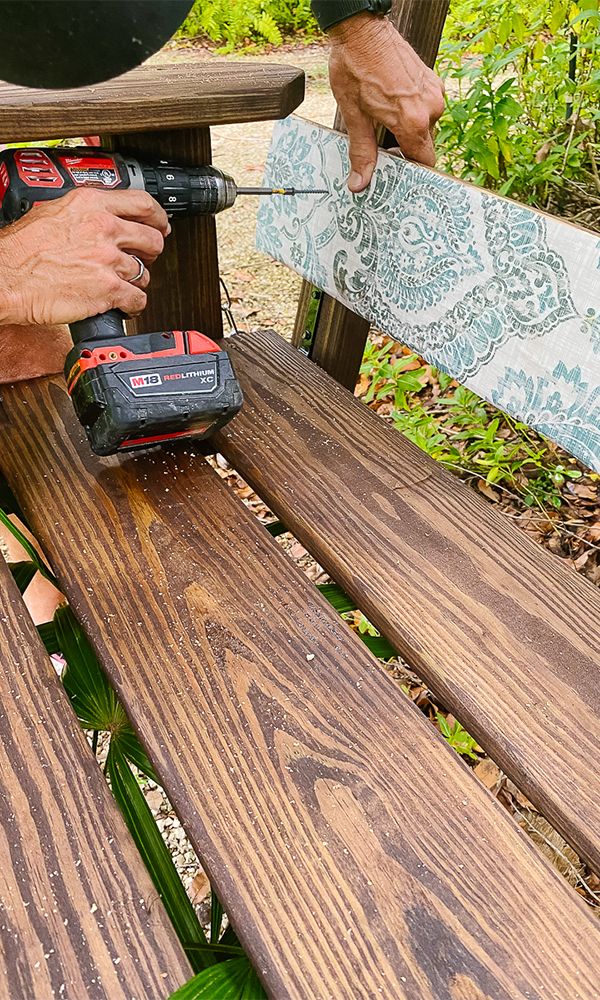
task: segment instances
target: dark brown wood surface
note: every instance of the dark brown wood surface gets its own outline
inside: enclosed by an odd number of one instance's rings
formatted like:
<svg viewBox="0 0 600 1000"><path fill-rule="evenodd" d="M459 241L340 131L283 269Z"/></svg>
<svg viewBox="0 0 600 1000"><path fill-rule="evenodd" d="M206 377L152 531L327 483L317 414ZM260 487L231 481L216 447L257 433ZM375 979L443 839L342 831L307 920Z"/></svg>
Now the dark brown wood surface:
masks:
<svg viewBox="0 0 600 1000"><path fill-rule="evenodd" d="M245 393L245 409L220 435L216 443L277 514L426 681L433 691L589 862L600 872L600 592L527 538L470 489L419 450L275 334L262 332L227 342Z"/></svg>
<svg viewBox="0 0 600 1000"><path fill-rule="evenodd" d="M154 332L176 329L198 329L213 338L220 338L223 332L215 219L211 216L174 219L171 234L166 238L164 251L151 268L151 284L148 291L148 305L141 316L127 325L131 332ZM141 156L167 158L181 165L198 165L211 163L211 142L209 128L201 128L117 135L112 142L113 147Z"/></svg>
<svg viewBox="0 0 600 1000"><path fill-rule="evenodd" d="M341 384L352 390L356 383L370 324L329 295L323 294L310 357ZM427 65L434 66L449 6L448 0L395 0L390 19ZM313 286L305 280L302 285L293 338L294 346L300 346L305 333L308 309ZM378 140L383 146L397 145L395 138L384 129L379 128ZM346 132L342 116L337 110L333 128Z"/></svg>
<svg viewBox="0 0 600 1000"><path fill-rule="evenodd" d="M5 404L9 424L0 429L2 465L121 696L236 927L272 997L320 1000L360 1000L380 996L396 1000L496 1000L556 997L598 998L599 923L387 675L247 509L189 446L121 460L91 456L60 379L7 389ZM311 453L320 446L320 421L301 450L298 429L309 430L301 412L287 411L289 443L279 436L285 423L274 406L263 428L246 418L239 424L275 452L307 461L306 477L312 474ZM285 471L280 486L298 488L298 505L307 501L295 470ZM471 627L486 654L486 636L473 599ZM397 474L395 486L410 495L412 478ZM355 514L352 506L336 516L351 529ZM333 438L328 453L334 466L342 449ZM363 486L365 511L370 498L368 479ZM323 496L332 486L324 476Z"/></svg>
<svg viewBox="0 0 600 1000"><path fill-rule="evenodd" d="M5 563L0 556L0 857L0 996L4 1000L124 1000L161 1000L193 975L183 952L62 687L44 651Z"/></svg>
<svg viewBox="0 0 600 1000"><path fill-rule="evenodd" d="M109 134L163 129L190 128L235 122L266 120L284 117L300 105L304 95L304 73L297 68L272 64L251 64L212 61L205 63L182 63L146 66L96 86L64 91L36 90L4 84L0 85L0 143L100 134Z"/></svg>

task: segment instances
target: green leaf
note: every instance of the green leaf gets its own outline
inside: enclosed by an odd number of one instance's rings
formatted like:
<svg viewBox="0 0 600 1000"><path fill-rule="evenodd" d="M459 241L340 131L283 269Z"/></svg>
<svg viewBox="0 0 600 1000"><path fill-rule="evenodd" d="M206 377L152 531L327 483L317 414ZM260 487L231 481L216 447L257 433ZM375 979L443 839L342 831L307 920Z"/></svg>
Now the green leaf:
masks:
<svg viewBox="0 0 600 1000"><path fill-rule="evenodd" d="M85 728L115 731L128 724L125 713L101 668L95 653L86 635L69 607L65 606L56 610L54 621L58 643L67 663L67 667L63 675L63 682L78 717Z"/></svg>
<svg viewBox="0 0 600 1000"><path fill-rule="evenodd" d="M152 765L132 728L125 711L102 669L95 653L85 633L69 607L65 606L57 610L54 617L54 624L57 644L67 663L62 680L78 717L84 728L111 732L113 742L117 742L121 753L153 781L159 782Z"/></svg>
<svg viewBox="0 0 600 1000"><path fill-rule="evenodd" d="M518 119L523 113L523 107L511 96L506 93L498 102L496 106L496 112L502 116L511 119Z"/></svg>
<svg viewBox="0 0 600 1000"><path fill-rule="evenodd" d="M137 780L118 745L111 740L107 760L107 769L113 793L164 906L180 940L192 944L204 945L208 943L191 902L180 879L170 854L163 840ZM210 952L190 950L187 955L195 972L215 965L216 958Z"/></svg>
<svg viewBox="0 0 600 1000"><path fill-rule="evenodd" d="M211 916L210 941L214 942L218 941L223 917L223 908L215 891L212 889L211 898Z"/></svg>
<svg viewBox="0 0 600 1000"><path fill-rule="evenodd" d="M15 563L8 563L9 569L21 594L24 594L37 572L37 568L33 562L29 561L22 561Z"/></svg>
<svg viewBox="0 0 600 1000"><path fill-rule="evenodd" d="M222 942L214 943L207 943L206 945L192 944L188 942L182 942L184 949L188 951L211 953L221 961L224 961L232 957L245 956L244 949L239 945L230 945Z"/></svg>
<svg viewBox="0 0 600 1000"><path fill-rule="evenodd" d="M568 0L560 0L554 4L551 17L549 23L549 28L552 34L556 34L559 29L565 25L569 5Z"/></svg>
<svg viewBox="0 0 600 1000"><path fill-rule="evenodd" d="M60 646L57 638L55 625L53 621L36 626L38 633L46 649L47 655L52 655L61 652Z"/></svg>
<svg viewBox="0 0 600 1000"><path fill-rule="evenodd" d="M265 525L266 530L273 536L271 537L277 537L284 533L288 530L282 522L278 520Z"/></svg>
<svg viewBox="0 0 600 1000"><path fill-rule="evenodd" d="M228 960L202 972L172 994L169 1000L267 1000L266 995L248 959L245 957Z"/></svg>
<svg viewBox="0 0 600 1000"><path fill-rule="evenodd" d="M512 23L513 31L518 42L522 43L526 34L526 27L524 19L520 12L514 11L512 18Z"/></svg>
<svg viewBox="0 0 600 1000"><path fill-rule="evenodd" d="M367 634L362 634L358 633L362 641L372 654L378 658L384 660L388 660L394 658L399 654L383 636L374 636Z"/></svg>
<svg viewBox="0 0 600 1000"><path fill-rule="evenodd" d="M59 586L58 582L41 558L36 549L19 528L13 523L5 512L0 507L0 523L4 525L23 547L30 559L35 565L37 570L47 579L56 586Z"/></svg>
<svg viewBox="0 0 600 1000"><path fill-rule="evenodd" d="M140 771L157 784L161 784L152 765L137 736L131 727L130 723L127 721L126 725L113 733L112 741L117 744L120 750L129 762L134 764Z"/></svg>
<svg viewBox="0 0 600 1000"><path fill-rule="evenodd" d="M450 739L452 734L445 717L439 712L437 712L436 717L440 730L442 734L446 739Z"/></svg>
<svg viewBox="0 0 600 1000"><path fill-rule="evenodd" d="M318 588L322 594L335 610L340 614L344 614L356 610L356 602L351 599L337 584L319 584Z"/></svg>

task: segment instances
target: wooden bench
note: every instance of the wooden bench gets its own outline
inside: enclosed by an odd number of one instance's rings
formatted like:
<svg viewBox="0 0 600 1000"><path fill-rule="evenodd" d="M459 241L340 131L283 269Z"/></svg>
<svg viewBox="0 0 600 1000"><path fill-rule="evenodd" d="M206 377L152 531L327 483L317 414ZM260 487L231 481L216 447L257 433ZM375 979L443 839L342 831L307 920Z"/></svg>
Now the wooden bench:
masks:
<svg viewBox="0 0 600 1000"><path fill-rule="evenodd" d="M161 999L192 974L191 969L108 787L96 763L63 688L46 655L6 565L0 559L0 838L3 862L0 878L0 997L7 998L86 997L129 1000L133 996Z"/></svg>
<svg viewBox="0 0 600 1000"><path fill-rule="evenodd" d="M598 998L599 922L388 676L307 579L192 446L104 460L91 455L59 376L4 389L0 422L0 464L121 700L270 997L327 1000L375 997L474 1000ZM246 397L245 407L215 443L318 560L590 864L600 868L598 749L598 593L532 544L276 334L258 331L228 340ZM214 336L219 330L216 245L212 221L179 222L156 271L144 328L198 325ZM208 159L216 105L158 103L144 127L136 100L116 100L108 86L72 129L106 134L119 146ZM169 969L166 991L189 974L158 907L153 936L132 904L127 987L153 997L133 959L151 950L157 959L144 973ZM6 712L15 657L60 694L20 609L1 624ZM99 784L68 704L61 705L61 740L54 740L57 773L79 774L78 797L92 809L93 797L81 791L83 773ZM89 848L84 876L107 880L106 896L124 892L135 876L146 894L147 877L135 872L128 832L120 828L110 850L128 852L124 871ZM15 931L23 968L4 994L31 998L30 974L41 926L38 909L30 907ZM67 134L68 101L37 98L37 134ZM300 99L298 76L270 78L268 114L287 113ZM53 785L41 796L38 824L54 810L62 823L74 788ZM11 746L0 775L14 798L17 752ZM9 708L24 728L42 709L20 701ZM18 864L1 885L4 906L17 899ZM76 880L70 879L82 924L90 895ZM87 949L104 970L112 959L102 938ZM0 129L16 117L9 92L0 111ZM201 91L203 71L186 69L186 86ZM59 864L42 857L39 878L48 880ZM37 759L27 766L28 782L42 781ZM101 996L86 974L84 990L69 995ZM78 961L64 944L64 968ZM82 769L68 764L76 745Z"/></svg>

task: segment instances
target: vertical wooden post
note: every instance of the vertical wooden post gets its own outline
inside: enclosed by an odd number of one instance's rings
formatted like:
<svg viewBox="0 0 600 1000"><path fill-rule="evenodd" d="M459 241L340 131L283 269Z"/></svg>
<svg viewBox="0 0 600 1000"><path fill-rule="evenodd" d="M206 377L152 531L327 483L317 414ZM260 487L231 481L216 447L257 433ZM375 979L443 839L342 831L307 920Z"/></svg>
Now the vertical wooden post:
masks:
<svg viewBox="0 0 600 1000"><path fill-rule="evenodd" d="M222 337L222 320L215 219L211 218L197 217L177 219L174 223L172 232L166 241L164 252L152 268L147 307L139 320L132 320L128 325L134 333L137 328L144 331L195 328L214 338ZM183 165L207 164L211 162L210 128L203 128L125 134L113 137L112 144L114 148L139 155L140 159L163 157Z"/></svg>
<svg viewBox="0 0 600 1000"><path fill-rule="evenodd" d="M369 323L326 294L322 294L309 354L312 359L348 389L354 390L369 329ZM390 19L427 65L434 66L450 0L395 0ZM305 281L302 286L293 338L294 346L299 347L305 338L308 312L313 302L314 287ZM346 131L338 108L334 124L335 129ZM377 138L383 146L391 137L383 128Z"/></svg>

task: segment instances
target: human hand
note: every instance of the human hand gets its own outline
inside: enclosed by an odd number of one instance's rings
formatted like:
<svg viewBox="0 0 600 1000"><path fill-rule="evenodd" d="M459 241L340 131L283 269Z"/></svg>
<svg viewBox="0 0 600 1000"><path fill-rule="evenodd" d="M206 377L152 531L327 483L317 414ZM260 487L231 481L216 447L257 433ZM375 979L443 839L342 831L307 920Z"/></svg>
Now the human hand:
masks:
<svg viewBox="0 0 600 1000"><path fill-rule="evenodd" d="M32 327L11 325L6 327L0 327L0 385L13 383L19 381L62 372L66 355L73 345L67 326L36 326Z"/></svg>
<svg viewBox="0 0 600 1000"><path fill-rule="evenodd" d="M140 268L130 254L134 254L146 264L151 264L162 251L165 237L170 231L167 215L154 199L144 191L132 190L109 192L82 188L53 201L37 205L21 219L0 232L0 326L11 324L41 325L70 323L117 307L129 315L138 315L146 305L145 288L150 280L147 271L134 285L130 282Z"/></svg>
<svg viewBox="0 0 600 1000"><path fill-rule="evenodd" d="M383 124L393 133L403 154L410 159L432 167L436 160L433 139L433 126L444 110L444 87L440 78L424 64L412 48L386 19L362 12L347 19L330 29L331 49L329 66L330 82L348 131L351 168L348 187L355 194L366 188L370 182L377 159L376 124Z"/></svg>

